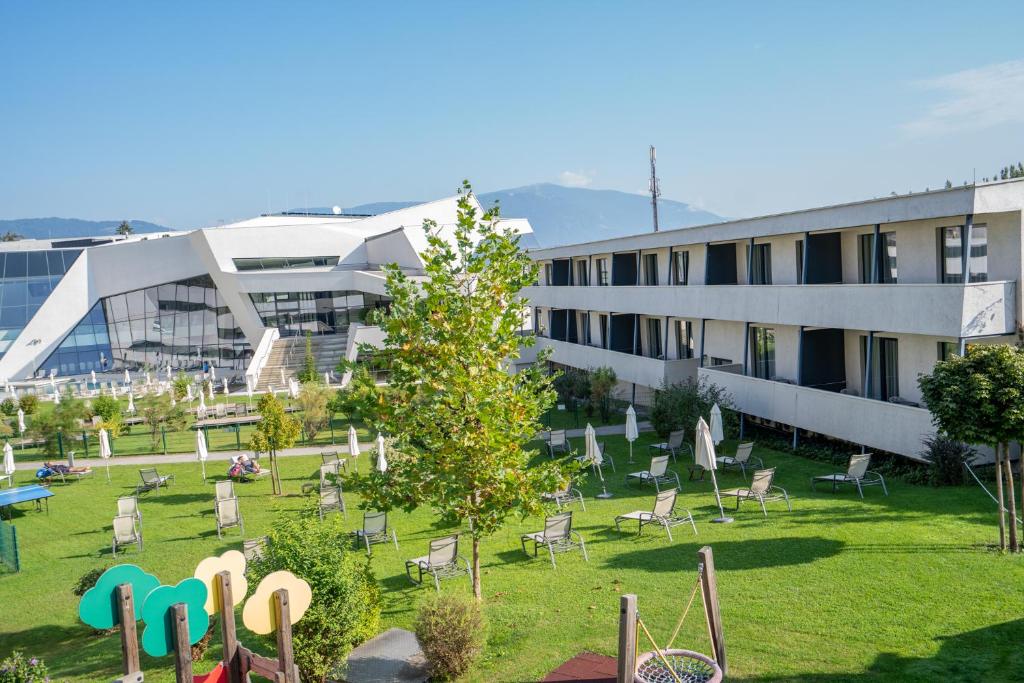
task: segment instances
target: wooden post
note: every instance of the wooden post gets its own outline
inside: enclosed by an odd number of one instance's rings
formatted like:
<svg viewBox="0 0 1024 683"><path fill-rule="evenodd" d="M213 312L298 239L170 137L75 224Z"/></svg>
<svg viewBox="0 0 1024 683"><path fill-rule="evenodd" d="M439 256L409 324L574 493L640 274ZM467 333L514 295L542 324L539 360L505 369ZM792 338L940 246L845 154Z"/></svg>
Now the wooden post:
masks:
<svg viewBox="0 0 1024 683"><path fill-rule="evenodd" d="M292 638L292 629L290 619L290 604L287 589L278 589L274 594L278 663L279 671L283 673L281 680L285 683L300 683L294 661Z"/></svg>
<svg viewBox="0 0 1024 683"><path fill-rule="evenodd" d="M140 664L132 585L127 582L116 587L118 601L123 667L123 672L126 676L140 671Z"/></svg>
<svg viewBox="0 0 1024 683"><path fill-rule="evenodd" d="M193 683L191 647L188 624L188 609L186 603L178 603L172 606L172 621L175 643L174 651L176 683Z"/></svg>
<svg viewBox="0 0 1024 683"><path fill-rule="evenodd" d="M619 639L618 644L617 673L616 679L617 683L632 683L635 676L637 631L637 596L633 594L625 594L620 597Z"/></svg>
<svg viewBox="0 0 1024 683"><path fill-rule="evenodd" d="M698 552L698 557L703 567L701 578L702 597L713 649L713 657L721 668L725 676L728 672L725 644L721 620L714 563L712 550L710 546L704 546Z"/></svg>
<svg viewBox="0 0 1024 683"><path fill-rule="evenodd" d="M235 620L231 579L230 573L226 570L217 574L216 579L215 590L219 590L221 631L223 649L222 661L227 673L229 683L242 683L241 665Z"/></svg>

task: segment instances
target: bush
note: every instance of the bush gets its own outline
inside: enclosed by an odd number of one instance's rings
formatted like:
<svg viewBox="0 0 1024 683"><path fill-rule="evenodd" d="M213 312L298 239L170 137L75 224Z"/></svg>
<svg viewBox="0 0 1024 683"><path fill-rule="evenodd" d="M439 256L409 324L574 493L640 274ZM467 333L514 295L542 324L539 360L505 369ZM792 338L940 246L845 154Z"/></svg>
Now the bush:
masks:
<svg viewBox="0 0 1024 683"><path fill-rule="evenodd" d="M0 412L9 417L16 415L18 408L18 403L13 398L7 397L0 404Z"/></svg>
<svg viewBox="0 0 1024 683"><path fill-rule="evenodd" d="M928 481L934 486L951 486L962 485L965 480L965 463L971 462L977 455L973 448L961 442L942 435L938 435L924 439L925 450L920 455L929 462L928 473Z"/></svg>
<svg viewBox="0 0 1024 683"><path fill-rule="evenodd" d="M91 403L91 409L93 414L101 417L106 423L120 418L121 414L121 409L120 402L112 396L104 394L94 398Z"/></svg>
<svg viewBox="0 0 1024 683"><path fill-rule="evenodd" d="M329 425L332 414L329 409L332 396L332 392L320 382L303 382L296 402L301 412L301 422L307 440L315 439L316 435Z"/></svg>
<svg viewBox="0 0 1024 683"><path fill-rule="evenodd" d="M25 415L30 415L34 414L38 405L38 398L34 395L28 394L20 397L19 402L19 406L23 411Z"/></svg>
<svg viewBox="0 0 1024 683"><path fill-rule="evenodd" d="M611 367L600 367L590 371L590 393L592 401L596 403L603 422L607 423L610 419L611 407L610 403L611 393L617 383L617 375Z"/></svg>
<svg viewBox="0 0 1024 683"><path fill-rule="evenodd" d="M590 377L586 372L574 369L567 369L554 378L553 387L557 393L559 402L570 406L573 400L586 400L591 394L591 384Z"/></svg>
<svg viewBox="0 0 1024 683"><path fill-rule="evenodd" d="M432 680L451 680L462 676L481 652L484 641L483 633L484 624L478 603L450 595L440 595L427 600L419 610L414 627L417 638L423 650Z"/></svg>
<svg viewBox="0 0 1024 683"><path fill-rule="evenodd" d="M723 430L726 437L730 438L738 434L739 418L731 399L724 389L705 380L700 382L690 381L670 385L655 392L654 404L650 412L650 420L655 431L661 439L666 439L672 431L683 429L692 436L699 417L709 420L712 407L716 402L722 411L723 421Z"/></svg>
<svg viewBox="0 0 1024 683"><path fill-rule="evenodd" d="M42 660L34 657L26 659L20 651L15 650L12 654L0 663L0 683L41 683L49 680L48 669Z"/></svg>
<svg viewBox="0 0 1024 683"><path fill-rule="evenodd" d="M318 383L321 379L316 367L316 360L312 350L312 333L307 331L305 342L305 349L303 367L297 375L297 379L302 383Z"/></svg>
<svg viewBox="0 0 1024 683"><path fill-rule="evenodd" d="M320 522L314 511L309 510L299 518L279 518L269 534L270 541L262 558L250 564L249 585L255 585L268 574L280 570L288 570L309 583L312 590L312 603L302 618L293 628L293 640L295 659L304 681L324 681L336 664L344 661L352 648L378 632L382 600L380 591L366 557L350 549L352 542L339 517L332 516Z"/></svg>
<svg viewBox="0 0 1024 683"><path fill-rule="evenodd" d="M187 390L193 381L186 374L178 372L173 382L172 387L175 400L178 401L182 400L187 394Z"/></svg>

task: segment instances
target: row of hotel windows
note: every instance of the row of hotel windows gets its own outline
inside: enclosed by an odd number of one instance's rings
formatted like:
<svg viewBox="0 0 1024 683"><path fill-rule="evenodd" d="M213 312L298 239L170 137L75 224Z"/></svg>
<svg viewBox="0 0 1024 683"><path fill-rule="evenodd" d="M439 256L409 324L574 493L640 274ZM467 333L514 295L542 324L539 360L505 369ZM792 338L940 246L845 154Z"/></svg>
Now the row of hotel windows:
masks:
<svg viewBox="0 0 1024 683"><path fill-rule="evenodd" d="M569 285L590 286L592 272L597 286L660 285L658 253L627 252L593 259L576 260L574 274L570 266L570 259L557 259L544 265L544 285ZM842 264L839 232L811 235L806 278L804 272L804 239L796 242L797 282L810 284L842 283ZM860 235L858 243L858 273L860 283L897 283L897 246L895 232L881 232L877 243L872 234ZM940 271L939 278L941 283L963 283L962 226L940 228L938 235ZM705 284L738 284L734 243L707 245L708 270ZM987 226L975 225L971 233L970 260L970 282L985 282L988 278L987 249ZM771 243L746 245L747 258L750 265L750 284L772 285ZM668 281L670 285L689 285L689 250L672 250L670 254ZM873 272L877 261L879 272Z"/></svg>

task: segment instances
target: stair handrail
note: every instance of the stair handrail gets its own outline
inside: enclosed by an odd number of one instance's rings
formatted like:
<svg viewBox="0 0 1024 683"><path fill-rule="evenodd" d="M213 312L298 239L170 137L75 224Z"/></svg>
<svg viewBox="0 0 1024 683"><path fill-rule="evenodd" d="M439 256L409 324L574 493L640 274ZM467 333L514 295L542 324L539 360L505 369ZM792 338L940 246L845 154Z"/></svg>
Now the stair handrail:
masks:
<svg viewBox="0 0 1024 683"><path fill-rule="evenodd" d="M247 385L255 391L259 381L260 375L268 361L275 342L280 338L280 331L276 328L266 328L263 334L245 373Z"/></svg>

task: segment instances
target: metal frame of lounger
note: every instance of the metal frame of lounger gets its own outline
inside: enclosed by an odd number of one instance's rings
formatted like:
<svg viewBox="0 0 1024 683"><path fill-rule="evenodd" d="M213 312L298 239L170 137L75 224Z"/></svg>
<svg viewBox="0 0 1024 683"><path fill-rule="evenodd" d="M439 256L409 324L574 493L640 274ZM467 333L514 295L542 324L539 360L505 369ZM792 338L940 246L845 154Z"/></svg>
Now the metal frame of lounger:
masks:
<svg viewBox="0 0 1024 683"><path fill-rule="evenodd" d="M656 451L660 453L668 453L672 458L673 462L678 463L677 452L682 449L685 439L685 434L683 429L671 431L667 441L655 444L648 445L649 451Z"/></svg>
<svg viewBox="0 0 1024 683"><path fill-rule="evenodd" d="M556 450L564 454L570 453L571 449L567 435L566 430L560 429L558 430L550 430L548 435L547 444L549 455L553 460ZM555 443L555 438L558 434L558 443Z"/></svg>
<svg viewBox="0 0 1024 683"><path fill-rule="evenodd" d="M393 527L388 526L387 512L376 512L364 511L363 528L350 532L358 545L361 541L365 546L368 556L372 554L371 545L393 541L396 551L399 547L396 533ZM375 523L382 518L383 524Z"/></svg>
<svg viewBox="0 0 1024 683"><path fill-rule="evenodd" d="M324 519L325 513L335 509L342 513L343 517L347 518L347 513L341 488L338 486L328 486L321 489L318 504L318 511L321 522Z"/></svg>
<svg viewBox="0 0 1024 683"><path fill-rule="evenodd" d="M832 483L832 492L836 493L838 484L851 484L855 485L861 498L864 499L863 486L881 485L885 497L889 495L883 476L876 471L871 471L866 468L870 465L871 453L851 455L847 472L816 476L811 479L812 490L816 490L815 482L820 481L828 481Z"/></svg>
<svg viewBox="0 0 1024 683"><path fill-rule="evenodd" d="M244 521L240 509L237 498L230 498L215 501L215 517L218 539L222 538L222 534L223 530L237 526L244 537ZM234 512L234 517L227 516L226 521L221 516L233 508Z"/></svg>
<svg viewBox="0 0 1024 683"><path fill-rule="evenodd" d="M256 538L243 540L242 551L247 563L262 559L269 544L269 535Z"/></svg>
<svg viewBox="0 0 1024 683"><path fill-rule="evenodd" d="M717 463L721 468L726 469L732 467L739 467L745 480L746 478L746 468L755 460L759 465L758 469L765 469L765 465L760 457L751 455L755 444L754 442L746 442L738 445L734 456L723 455L716 458Z"/></svg>
<svg viewBox="0 0 1024 683"><path fill-rule="evenodd" d="M440 580L467 574L472 582L472 569L469 561L458 553L458 534L430 540L428 555L406 561L405 565L407 576L414 584L422 585L424 574L430 574L433 578L436 590L440 592ZM414 566L418 571L418 578L413 578L410 571ZM460 566L460 562L465 563L465 569Z"/></svg>
<svg viewBox="0 0 1024 683"><path fill-rule="evenodd" d="M573 487L571 479L564 488L556 492L542 494L543 500L555 503L558 510L561 511L562 506L571 504L578 501L583 510L586 511L585 503L582 493L577 489Z"/></svg>
<svg viewBox="0 0 1024 683"><path fill-rule="evenodd" d="M112 555L116 558L117 548L133 544L137 545L140 552L143 550L143 540L141 532L136 524L136 518L131 515L119 515L113 519ZM130 535L125 529L121 529L120 535L118 525L130 525L131 529Z"/></svg>
<svg viewBox="0 0 1024 683"><path fill-rule="evenodd" d="M139 470L140 477L142 481L141 485L136 486L136 495L152 490L158 493L161 486L169 488L170 482L174 480L174 474L164 475L159 474L156 468L145 468ZM153 477L147 478L147 473L153 473Z"/></svg>
<svg viewBox="0 0 1024 683"><path fill-rule="evenodd" d="M681 490L681 483L678 475L676 472L668 470L668 460L670 456L666 455L652 457L650 468L646 471L634 472L626 475L626 483L628 484L632 478L641 482L641 486L645 483L654 483L657 492L661 491L660 486L663 482L671 484L675 480L676 490Z"/></svg>
<svg viewBox="0 0 1024 683"><path fill-rule="evenodd" d="M689 510L685 510L686 515L676 514L674 508L677 501L678 492L672 488L657 494L652 511L636 511L622 515L616 516L615 521L616 530L621 531L620 522L634 520L638 522L637 536L640 536L645 525L658 525L665 529L670 542L673 541L671 527L689 523L693 529L695 535L698 534L692 514Z"/></svg>
<svg viewBox="0 0 1024 683"><path fill-rule="evenodd" d="M736 497L736 510L739 510L741 502L745 500L755 500L759 502L764 516L768 516L765 503L773 501L782 500L786 502L788 510L793 511L787 492L782 488L773 484L775 472L775 468L755 470L750 488L738 488L720 492L720 497Z"/></svg>
<svg viewBox="0 0 1024 683"><path fill-rule="evenodd" d="M572 530L572 511L555 514L545 519L545 527L543 531L525 534L521 535L521 543L523 551L528 554L527 544L528 540L533 543L534 558L538 556L539 547L547 547L553 568L557 568L555 560L555 553L569 552L578 549L582 551L585 561L590 562L584 540L580 534Z"/></svg>

